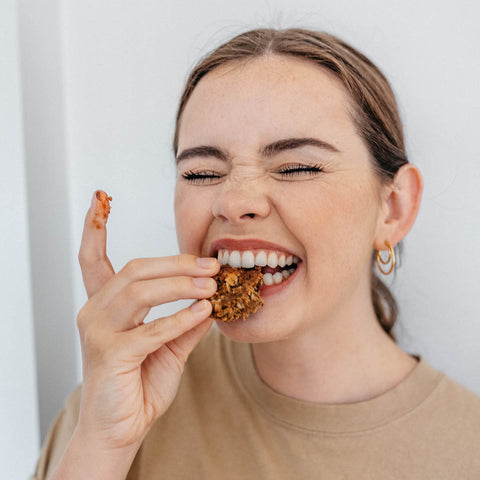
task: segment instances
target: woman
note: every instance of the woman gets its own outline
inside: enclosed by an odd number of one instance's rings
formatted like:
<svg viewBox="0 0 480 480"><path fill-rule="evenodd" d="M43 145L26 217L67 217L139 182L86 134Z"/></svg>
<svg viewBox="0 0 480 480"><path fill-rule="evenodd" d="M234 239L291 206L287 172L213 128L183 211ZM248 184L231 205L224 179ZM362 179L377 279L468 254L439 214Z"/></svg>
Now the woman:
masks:
<svg viewBox="0 0 480 480"><path fill-rule="evenodd" d="M178 173L175 201L176 226L181 256L133 260L115 275L105 253L105 221L95 228L98 212L96 196L87 215L79 258L89 299L77 317L83 352L84 384L71 397L51 430L38 465L36 478L225 478L478 478L480 471L479 449L480 399L419 358L399 349L391 332L396 315L395 301L374 270L389 274L395 267L395 248L410 230L418 212L422 190L422 175L406 158L401 125L393 93L381 72L363 55L334 36L297 29L281 31L259 29L237 36L202 60L189 77L179 106L174 144ZM224 263L268 259L272 275L261 290L264 306L244 321L219 322L212 330L211 305L207 300L217 290L213 277L221 268L216 256ZM199 299L189 308L147 324L141 323L152 306L181 298ZM388 261L379 253L388 250Z"/></svg>

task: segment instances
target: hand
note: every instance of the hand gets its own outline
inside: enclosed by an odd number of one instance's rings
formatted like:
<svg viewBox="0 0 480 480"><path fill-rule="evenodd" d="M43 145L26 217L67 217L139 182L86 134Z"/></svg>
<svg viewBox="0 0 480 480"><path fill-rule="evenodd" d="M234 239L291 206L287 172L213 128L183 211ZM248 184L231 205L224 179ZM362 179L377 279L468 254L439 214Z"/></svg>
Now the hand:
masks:
<svg viewBox="0 0 480 480"><path fill-rule="evenodd" d="M216 291L216 282L211 278L221 267L216 259L182 255L159 258L146 258L131 260L116 275L106 254L106 217L102 220L95 195L86 217L79 256L85 286L89 299L78 315L77 321L81 339L83 363L83 389L79 419L76 432L84 438L92 439L104 449L114 450L132 446L138 447L154 421L165 412L175 397L184 365L190 353L212 324L210 302L201 300L173 315L142 324L151 307L180 299L206 299Z"/></svg>

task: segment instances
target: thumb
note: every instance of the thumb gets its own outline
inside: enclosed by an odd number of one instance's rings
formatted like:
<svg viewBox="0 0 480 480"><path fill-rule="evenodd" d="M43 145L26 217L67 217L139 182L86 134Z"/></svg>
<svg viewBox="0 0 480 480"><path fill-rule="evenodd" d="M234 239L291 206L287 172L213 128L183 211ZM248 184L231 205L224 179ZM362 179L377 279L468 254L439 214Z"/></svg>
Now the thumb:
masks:
<svg viewBox="0 0 480 480"><path fill-rule="evenodd" d="M106 253L106 236L107 238L106 224L110 211L110 198L104 191L98 190L93 194L91 205L86 215L80 248L78 256L83 278L84 285L89 298L102 288L107 281L114 276L115 272Z"/></svg>

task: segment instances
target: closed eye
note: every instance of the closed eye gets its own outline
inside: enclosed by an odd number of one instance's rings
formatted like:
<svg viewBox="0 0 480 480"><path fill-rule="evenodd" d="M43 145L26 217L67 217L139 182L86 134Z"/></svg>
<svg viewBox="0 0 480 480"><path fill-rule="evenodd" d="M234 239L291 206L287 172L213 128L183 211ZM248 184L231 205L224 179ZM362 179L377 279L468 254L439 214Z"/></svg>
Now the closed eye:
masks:
<svg viewBox="0 0 480 480"><path fill-rule="evenodd" d="M322 171L322 168L318 165L293 164L289 164L281 167L277 172L283 176L309 175L314 175Z"/></svg>
<svg viewBox="0 0 480 480"><path fill-rule="evenodd" d="M318 165L292 164L286 164L274 172L284 177L305 176L312 176L322 171L322 168ZM226 175L213 170L206 170L196 171L190 170L183 173L181 176L190 183L195 184L205 184L214 183Z"/></svg>
<svg viewBox="0 0 480 480"><path fill-rule="evenodd" d="M197 184L209 183L214 182L218 179L222 178L224 175L212 170L203 170L197 172L190 170L191 171L184 172L181 176L190 183Z"/></svg>

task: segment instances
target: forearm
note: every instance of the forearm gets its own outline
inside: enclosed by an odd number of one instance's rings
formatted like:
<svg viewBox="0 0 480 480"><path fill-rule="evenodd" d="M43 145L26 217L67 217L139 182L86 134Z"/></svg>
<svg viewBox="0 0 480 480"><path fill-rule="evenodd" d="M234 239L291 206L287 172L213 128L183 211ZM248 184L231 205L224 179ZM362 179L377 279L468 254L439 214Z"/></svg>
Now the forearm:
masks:
<svg viewBox="0 0 480 480"><path fill-rule="evenodd" d="M106 450L94 442L84 438L78 434L74 434L67 446L58 466L53 473L49 476L48 480L84 480L87 478L90 480L118 480L125 479L140 445L110 450Z"/></svg>

